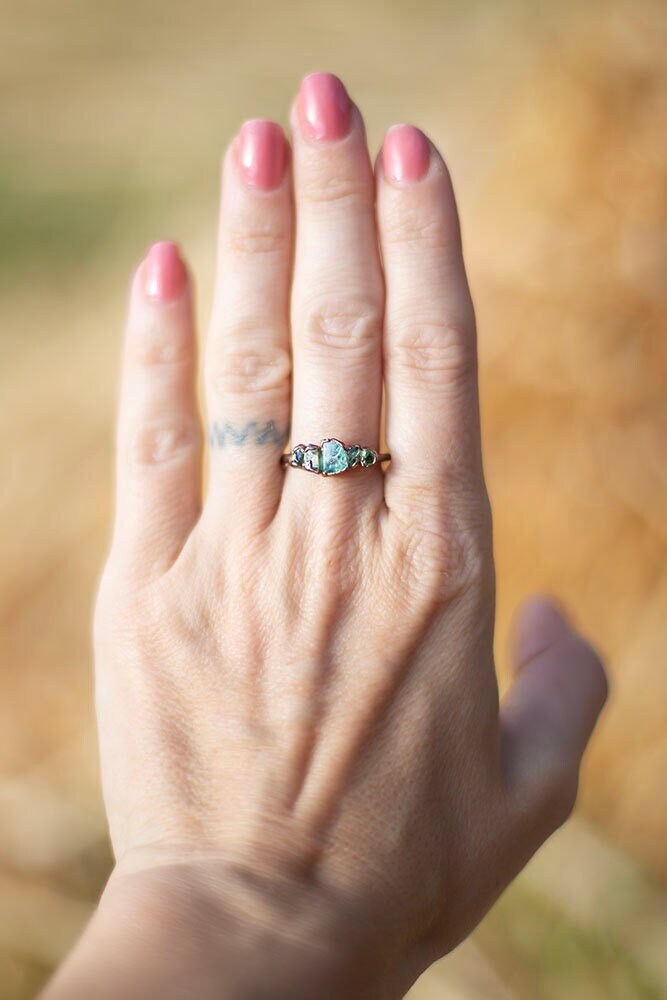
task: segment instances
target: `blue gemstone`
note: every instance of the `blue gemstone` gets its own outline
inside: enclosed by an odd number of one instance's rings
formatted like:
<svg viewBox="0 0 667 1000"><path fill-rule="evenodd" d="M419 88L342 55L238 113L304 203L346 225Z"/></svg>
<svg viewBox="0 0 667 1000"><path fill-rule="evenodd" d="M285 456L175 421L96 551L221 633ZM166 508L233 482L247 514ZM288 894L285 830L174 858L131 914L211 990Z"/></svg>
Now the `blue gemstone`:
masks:
<svg viewBox="0 0 667 1000"><path fill-rule="evenodd" d="M349 467L355 467L359 464L362 448L358 445L351 445L347 450L348 459Z"/></svg>
<svg viewBox="0 0 667 1000"><path fill-rule="evenodd" d="M321 452L322 458L321 471L327 475L332 475L340 473L346 470L349 466L349 461L347 451L344 445L338 439L329 439L322 442Z"/></svg>
<svg viewBox="0 0 667 1000"><path fill-rule="evenodd" d="M303 468L313 472L321 472L320 455L320 449L315 446L309 446L304 449Z"/></svg>

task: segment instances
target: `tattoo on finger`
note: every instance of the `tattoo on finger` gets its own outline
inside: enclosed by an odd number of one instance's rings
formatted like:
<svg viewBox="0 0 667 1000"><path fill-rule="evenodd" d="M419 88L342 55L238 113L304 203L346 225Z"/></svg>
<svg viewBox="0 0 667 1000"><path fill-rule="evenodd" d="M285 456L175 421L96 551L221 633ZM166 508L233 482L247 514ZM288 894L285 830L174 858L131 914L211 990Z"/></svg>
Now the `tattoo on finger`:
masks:
<svg viewBox="0 0 667 1000"><path fill-rule="evenodd" d="M246 445L271 445L282 448L288 440L289 427L279 427L273 419L265 422L250 421L243 425L235 425L229 422L222 423L214 420L210 425L208 437L211 450L220 450L231 445L238 447Z"/></svg>

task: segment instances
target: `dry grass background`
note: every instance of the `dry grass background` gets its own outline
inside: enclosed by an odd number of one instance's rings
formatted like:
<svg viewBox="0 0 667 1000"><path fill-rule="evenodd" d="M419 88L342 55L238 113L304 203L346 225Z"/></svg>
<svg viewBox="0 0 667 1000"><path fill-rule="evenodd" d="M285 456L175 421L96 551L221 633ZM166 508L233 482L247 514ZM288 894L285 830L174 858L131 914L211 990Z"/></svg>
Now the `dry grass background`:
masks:
<svg viewBox="0 0 667 1000"><path fill-rule="evenodd" d="M667 169L667 8L658 0L590 2L508 0L272 3L68 2L0 0L0 221L2 545L0 604L0 1000L31 997L80 929L108 872L110 860L99 796L91 698L89 627L92 596L109 529L112 425L119 338L128 272L151 239L169 235L181 240L198 274L202 317L209 301L219 154L243 117L267 115L283 121L301 74L319 67L339 71L366 115L372 150L393 120L412 120L426 129L445 152L457 181L471 278L478 306L486 462L495 515L499 594L498 653L502 670L508 617L521 595L536 587L560 592L609 657L614 696L585 763L579 814L540 854L467 944L428 973L414 988L414 998L654 998L667 995L667 851L665 642L667 637L665 353Z"/></svg>

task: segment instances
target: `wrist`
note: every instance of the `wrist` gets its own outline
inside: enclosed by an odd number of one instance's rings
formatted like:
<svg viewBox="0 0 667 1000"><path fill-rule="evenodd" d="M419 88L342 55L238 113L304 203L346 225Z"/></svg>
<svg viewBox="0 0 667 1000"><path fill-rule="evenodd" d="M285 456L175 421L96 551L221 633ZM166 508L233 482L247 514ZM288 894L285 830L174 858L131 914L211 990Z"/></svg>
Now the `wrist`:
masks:
<svg viewBox="0 0 667 1000"><path fill-rule="evenodd" d="M396 968L396 956L380 941L373 941L373 924L352 905L328 897L321 889L263 878L256 873L206 862L163 865L134 871L118 868L109 880L97 912L77 948L46 995L45 1000L73 999L95 994L100 1000L123 995L126 1000L148 996L213 998L230 1000L326 997L362 996L369 999L401 996L407 986Z"/></svg>

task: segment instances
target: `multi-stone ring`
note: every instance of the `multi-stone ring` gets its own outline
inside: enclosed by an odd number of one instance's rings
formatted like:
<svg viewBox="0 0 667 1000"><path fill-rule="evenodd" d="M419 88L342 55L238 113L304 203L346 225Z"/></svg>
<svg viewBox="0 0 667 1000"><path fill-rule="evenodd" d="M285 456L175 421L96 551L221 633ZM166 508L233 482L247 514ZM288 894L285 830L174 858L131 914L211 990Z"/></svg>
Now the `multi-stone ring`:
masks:
<svg viewBox="0 0 667 1000"><path fill-rule="evenodd" d="M282 455L281 462L285 466L302 469L321 475L336 475L354 468L368 468L391 459L389 453L380 453L372 449L355 444L347 445L335 438L325 438L320 445L308 444L296 444L289 453Z"/></svg>

